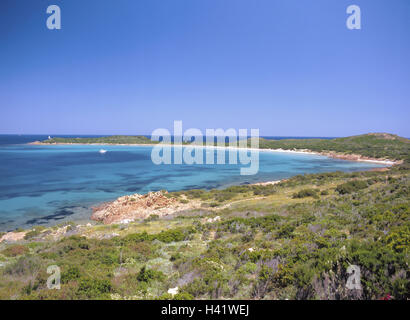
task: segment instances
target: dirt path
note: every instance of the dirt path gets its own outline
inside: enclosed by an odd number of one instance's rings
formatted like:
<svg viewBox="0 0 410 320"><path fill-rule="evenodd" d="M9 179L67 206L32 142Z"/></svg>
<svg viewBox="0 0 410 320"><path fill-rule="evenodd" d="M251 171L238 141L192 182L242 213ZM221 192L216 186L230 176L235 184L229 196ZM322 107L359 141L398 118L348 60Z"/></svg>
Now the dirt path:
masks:
<svg viewBox="0 0 410 320"><path fill-rule="evenodd" d="M216 208L214 209L221 210L229 207L233 204L238 203L246 201L250 201L257 200L265 199L268 197L264 196L263 197L259 197L243 199L234 201L226 204L218 208Z"/></svg>

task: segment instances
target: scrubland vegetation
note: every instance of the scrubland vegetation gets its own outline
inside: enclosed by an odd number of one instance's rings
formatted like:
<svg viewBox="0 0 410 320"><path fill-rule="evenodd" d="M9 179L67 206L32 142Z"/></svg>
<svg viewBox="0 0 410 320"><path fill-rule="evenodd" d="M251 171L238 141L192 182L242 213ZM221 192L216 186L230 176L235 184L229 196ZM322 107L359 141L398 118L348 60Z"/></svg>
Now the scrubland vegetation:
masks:
<svg viewBox="0 0 410 320"><path fill-rule="evenodd" d="M54 241L47 238L47 228L30 234L29 239L17 244L1 244L0 298L37 299L319 299L378 299L390 294L396 299L409 299L409 260L408 251L410 238L409 171L403 166L392 169L388 172L334 173L297 176L277 185L259 186L246 185L211 191L198 190L170 193L171 197L203 200L203 209L185 213L170 219L155 217L126 225L95 226L81 229L71 223L71 236L64 236ZM363 290L350 290L346 288L347 268L351 263L360 266ZM59 265L62 273L60 290L47 290L46 281L49 276L46 272L48 265ZM168 288L179 287L179 294L172 296L167 293ZM220 221L208 222L207 218L220 216Z"/></svg>
<svg viewBox="0 0 410 320"><path fill-rule="evenodd" d="M148 138L144 136L134 136L116 135L111 136L102 137L88 138L62 138L56 137L42 141L40 142L48 144L61 143L96 144L152 144L153 142Z"/></svg>
<svg viewBox="0 0 410 320"><path fill-rule="evenodd" d="M298 139L272 140L260 139L259 144L261 148L267 148L276 149L280 148L285 149L306 149L317 152L334 152L346 154L355 154L372 158L387 158L396 160L405 159L410 160L410 140L395 135L383 133L376 133L374 134L367 134L342 138L328 139Z"/></svg>

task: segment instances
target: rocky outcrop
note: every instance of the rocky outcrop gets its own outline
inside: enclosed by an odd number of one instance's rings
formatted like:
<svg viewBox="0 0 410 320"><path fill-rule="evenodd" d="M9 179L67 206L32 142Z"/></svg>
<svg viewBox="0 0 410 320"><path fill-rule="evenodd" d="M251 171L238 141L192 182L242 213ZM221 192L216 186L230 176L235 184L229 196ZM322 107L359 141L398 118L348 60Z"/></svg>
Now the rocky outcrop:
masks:
<svg viewBox="0 0 410 320"><path fill-rule="evenodd" d="M167 292L167 293L172 295L173 296L177 294L178 294L179 290L179 288L177 287L173 288L170 288Z"/></svg>
<svg viewBox="0 0 410 320"><path fill-rule="evenodd" d="M151 192L144 195L138 194L123 196L112 202L105 203L97 207L93 208L92 220L101 221L105 224L120 223L128 223L128 222L140 219L144 219L152 215L164 216L185 210L192 209L198 206L197 204L192 202L182 203L176 198L166 196L167 192L165 191L160 191L156 192Z"/></svg>
<svg viewBox="0 0 410 320"><path fill-rule="evenodd" d="M24 232L9 232L5 234L0 238L0 242L6 241L7 242L12 242L24 240L25 234L26 236L27 231L22 231Z"/></svg>

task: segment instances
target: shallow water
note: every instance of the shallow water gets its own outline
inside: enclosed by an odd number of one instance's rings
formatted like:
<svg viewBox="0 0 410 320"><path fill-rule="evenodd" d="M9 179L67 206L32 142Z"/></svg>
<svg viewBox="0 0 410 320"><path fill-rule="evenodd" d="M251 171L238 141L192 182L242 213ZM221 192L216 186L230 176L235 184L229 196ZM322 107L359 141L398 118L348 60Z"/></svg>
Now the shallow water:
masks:
<svg viewBox="0 0 410 320"><path fill-rule="evenodd" d="M22 144L8 145L0 143L0 231L42 224L54 224L67 220L76 220L88 218L91 214L91 206L104 201L112 200L123 194L142 193L164 189L171 191L196 188L219 188L231 185L283 179L297 174L336 171L358 171L382 166L377 164L339 160L316 155L272 152L260 152L259 174L251 176L240 176L240 169L244 165L154 165L151 160L151 146L106 146L74 145L40 146ZM102 148L108 151L105 155L98 152Z"/></svg>

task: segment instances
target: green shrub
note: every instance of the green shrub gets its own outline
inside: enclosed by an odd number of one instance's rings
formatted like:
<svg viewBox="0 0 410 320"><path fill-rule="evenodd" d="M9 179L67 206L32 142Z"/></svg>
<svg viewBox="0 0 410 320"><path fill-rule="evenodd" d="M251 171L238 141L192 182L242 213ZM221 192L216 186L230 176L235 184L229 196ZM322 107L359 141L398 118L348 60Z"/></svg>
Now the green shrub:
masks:
<svg viewBox="0 0 410 320"><path fill-rule="evenodd" d="M4 255L8 257L14 257L25 254L26 253L29 251L27 247L22 245L13 245L0 252Z"/></svg>
<svg viewBox="0 0 410 320"><path fill-rule="evenodd" d="M249 251L247 250L243 255L247 257L249 261L251 261L253 263L257 263L262 257L262 251L257 250L253 251Z"/></svg>
<svg viewBox="0 0 410 320"><path fill-rule="evenodd" d="M190 294L186 292L181 292L174 295L173 300L192 300L194 299L193 295Z"/></svg>
<svg viewBox="0 0 410 320"><path fill-rule="evenodd" d="M182 254L179 252L174 253L172 256L171 254L170 261L175 261L181 258L182 258Z"/></svg>
<svg viewBox="0 0 410 320"><path fill-rule="evenodd" d="M406 250L410 247L410 227L408 226L401 226L403 227L398 227L392 230L390 234L384 239L384 242L391 248L397 252L402 252Z"/></svg>
<svg viewBox="0 0 410 320"><path fill-rule="evenodd" d="M300 198L311 197L317 198L318 197L317 190L315 189L303 189L298 192L293 194L292 197L292 198L296 199Z"/></svg>
<svg viewBox="0 0 410 320"><path fill-rule="evenodd" d="M278 234L278 238L289 238L293 236L293 231L295 230L295 226L294 226L291 224L285 224L279 229Z"/></svg>
<svg viewBox="0 0 410 320"><path fill-rule="evenodd" d="M39 257L35 256L21 256L15 263L7 265L4 272L7 274L12 275L24 276L31 275L37 272L41 267L41 261Z"/></svg>
<svg viewBox="0 0 410 320"><path fill-rule="evenodd" d="M89 244L85 242L82 242L78 244L78 247L81 249L85 250L89 250L90 248Z"/></svg>
<svg viewBox="0 0 410 320"><path fill-rule="evenodd" d="M85 295L88 298L101 298L106 294L110 292L111 292L112 288L111 283L107 280L85 278L87 279L82 279L80 280L77 292L81 295Z"/></svg>
<svg viewBox="0 0 410 320"><path fill-rule="evenodd" d="M67 270L62 272L61 277L61 282L64 284L69 282L75 280L79 279L81 275L80 272L79 268L75 266L72 266L67 269Z"/></svg>
<svg viewBox="0 0 410 320"><path fill-rule="evenodd" d="M139 281L148 283L152 281L153 280L162 280L166 277L165 276L162 272L150 269L147 269L144 265L140 270L137 276L137 280Z"/></svg>
<svg viewBox="0 0 410 320"><path fill-rule="evenodd" d="M336 192L337 192L342 195L345 194L350 194L366 188L368 187L368 185L366 181L360 180L353 180L355 181L350 181L342 184L336 187Z"/></svg>
<svg viewBox="0 0 410 320"><path fill-rule="evenodd" d="M186 236L185 235L182 231L178 229L173 229L175 230L170 230L162 231L158 234L152 236L152 238L154 238L158 240L166 243L183 241L184 240Z"/></svg>
<svg viewBox="0 0 410 320"><path fill-rule="evenodd" d="M122 239L117 240L121 243L126 243L139 242L157 240L167 243L173 242L177 242L185 240L188 236L190 234L195 232L195 229L192 227L182 229L180 228L176 229L164 230L159 233L155 234L149 234L146 232L132 234L128 235Z"/></svg>
<svg viewBox="0 0 410 320"><path fill-rule="evenodd" d="M135 242L136 243L145 241L150 240L150 237L148 233L144 231L145 232L139 233L130 234L119 240L121 242L131 243Z"/></svg>
<svg viewBox="0 0 410 320"><path fill-rule="evenodd" d="M397 278L393 283L393 295L394 299L399 300L408 300L410 297L410 281L407 279L401 278Z"/></svg>

